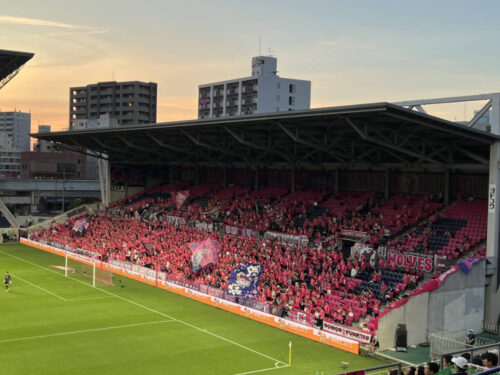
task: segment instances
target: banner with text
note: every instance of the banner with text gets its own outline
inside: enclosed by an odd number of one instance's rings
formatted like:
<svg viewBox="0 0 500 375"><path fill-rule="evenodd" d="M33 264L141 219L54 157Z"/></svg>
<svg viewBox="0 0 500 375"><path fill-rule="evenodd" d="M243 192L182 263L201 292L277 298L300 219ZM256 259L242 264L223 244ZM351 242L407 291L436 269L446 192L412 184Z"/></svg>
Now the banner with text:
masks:
<svg viewBox="0 0 500 375"><path fill-rule="evenodd" d="M340 335L360 342L364 344L369 344L371 337L370 333L358 330L324 319L323 324L323 329L324 331Z"/></svg>
<svg viewBox="0 0 500 375"><path fill-rule="evenodd" d="M408 269L417 270L422 270L426 272L432 273L434 270L434 255L430 254L412 253L407 252L403 253L393 250L388 250L386 259L388 264L390 264L393 262L400 267L404 267Z"/></svg>

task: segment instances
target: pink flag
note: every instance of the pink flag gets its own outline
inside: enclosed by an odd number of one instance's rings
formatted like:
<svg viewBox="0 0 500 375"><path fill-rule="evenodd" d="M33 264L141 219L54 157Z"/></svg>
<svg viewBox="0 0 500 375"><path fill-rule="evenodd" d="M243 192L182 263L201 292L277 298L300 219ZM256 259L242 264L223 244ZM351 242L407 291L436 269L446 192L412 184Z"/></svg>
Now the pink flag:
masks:
<svg viewBox="0 0 500 375"><path fill-rule="evenodd" d="M189 192L188 190L184 190L184 191L171 192L171 195L174 202L178 210L179 209L180 209L183 205L186 200L189 196Z"/></svg>
<svg viewBox="0 0 500 375"><path fill-rule="evenodd" d="M218 261L218 255L219 245L217 241L208 239L202 241L189 243L188 246L192 253L191 258L193 272L205 267Z"/></svg>

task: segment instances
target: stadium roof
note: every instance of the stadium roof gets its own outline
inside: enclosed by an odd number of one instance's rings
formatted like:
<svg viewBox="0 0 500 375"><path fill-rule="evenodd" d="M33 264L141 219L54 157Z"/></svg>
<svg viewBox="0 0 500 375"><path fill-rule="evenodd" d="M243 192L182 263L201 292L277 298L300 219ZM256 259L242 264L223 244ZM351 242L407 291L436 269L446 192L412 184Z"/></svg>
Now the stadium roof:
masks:
<svg viewBox="0 0 500 375"><path fill-rule="evenodd" d="M489 166L490 144L500 140L499 136L384 102L378 103L336 107L220 119L198 120L141 125L129 125L111 128L85 129L47 133L31 134L35 138L64 143L68 148L81 152L88 150L107 155L112 162L127 165L160 165L164 164L213 165L243 164L249 166L288 166L293 164L299 167L366 169L392 168L445 170L449 169L486 170Z"/></svg>
<svg viewBox="0 0 500 375"><path fill-rule="evenodd" d="M4 86L18 73L22 66L35 55L32 53L21 52L4 50L0 50L0 89Z"/></svg>

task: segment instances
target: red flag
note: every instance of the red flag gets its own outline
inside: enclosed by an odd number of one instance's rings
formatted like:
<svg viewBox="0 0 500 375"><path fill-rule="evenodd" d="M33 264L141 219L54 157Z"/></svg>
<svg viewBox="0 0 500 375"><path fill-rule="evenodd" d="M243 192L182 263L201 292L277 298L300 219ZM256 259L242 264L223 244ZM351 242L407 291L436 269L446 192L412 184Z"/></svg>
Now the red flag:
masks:
<svg viewBox="0 0 500 375"><path fill-rule="evenodd" d="M185 190L184 191L172 192L171 195L174 202L178 210L179 209L183 206L183 205L186 200L189 196L189 191Z"/></svg>

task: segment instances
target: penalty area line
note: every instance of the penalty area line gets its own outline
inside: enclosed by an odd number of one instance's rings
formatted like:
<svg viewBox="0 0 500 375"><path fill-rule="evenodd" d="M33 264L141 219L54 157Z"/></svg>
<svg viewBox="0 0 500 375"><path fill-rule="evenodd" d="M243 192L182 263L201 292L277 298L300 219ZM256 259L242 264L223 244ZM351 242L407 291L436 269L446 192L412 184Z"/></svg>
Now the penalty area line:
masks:
<svg viewBox="0 0 500 375"><path fill-rule="evenodd" d="M12 274L15 278L20 280L28 284L45 292L62 300L66 302L69 300L52 292L48 290L30 282L22 278L16 274Z"/></svg>

